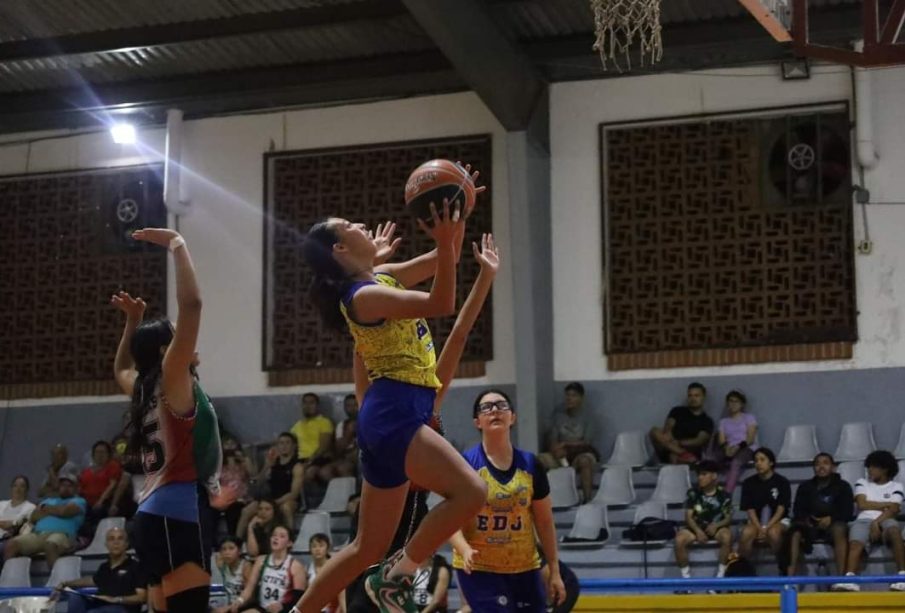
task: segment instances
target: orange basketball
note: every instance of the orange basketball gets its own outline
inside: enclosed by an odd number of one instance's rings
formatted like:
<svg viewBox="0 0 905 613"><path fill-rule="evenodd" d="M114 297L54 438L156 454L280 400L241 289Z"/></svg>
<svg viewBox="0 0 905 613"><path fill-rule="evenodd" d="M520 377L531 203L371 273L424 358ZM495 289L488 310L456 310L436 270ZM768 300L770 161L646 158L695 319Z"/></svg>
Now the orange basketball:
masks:
<svg viewBox="0 0 905 613"><path fill-rule="evenodd" d="M438 213L442 213L442 204L444 199L448 200L451 206L458 202L463 214L471 210L475 203L475 186L473 180L463 166L445 159L436 159L423 163L412 172L405 184L405 201L407 208L417 217L426 220L431 218L429 203L435 203Z"/></svg>

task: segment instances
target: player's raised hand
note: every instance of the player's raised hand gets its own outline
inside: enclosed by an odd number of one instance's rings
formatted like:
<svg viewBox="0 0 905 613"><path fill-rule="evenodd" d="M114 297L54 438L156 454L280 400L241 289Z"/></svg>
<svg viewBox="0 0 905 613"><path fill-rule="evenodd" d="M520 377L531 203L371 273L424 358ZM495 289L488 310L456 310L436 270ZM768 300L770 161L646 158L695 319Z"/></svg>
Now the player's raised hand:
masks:
<svg viewBox="0 0 905 613"><path fill-rule="evenodd" d="M500 262L499 251L493 239L493 235L485 232L482 236L480 247L477 242L473 242L473 250L475 259L477 260L482 270L485 270L490 273L494 274L498 271Z"/></svg>
<svg viewBox="0 0 905 613"><path fill-rule="evenodd" d="M394 238L396 227L395 222L388 221L386 224L379 224L376 231L369 231L369 235L377 248L377 253L374 259L374 266L379 265L388 261L395 253L401 243L401 237Z"/></svg>
<svg viewBox="0 0 905 613"><path fill-rule="evenodd" d="M453 245L455 237L461 230L464 220L461 216L461 211L458 201L452 208L447 198L443 200L442 215L438 213L435 203L430 203L431 218L431 227L421 219L417 219L419 227L430 235L438 245Z"/></svg>
<svg viewBox="0 0 905 613"><path fill-rule="evenodd" d="M129 320L139 322L142 320L147 305L141 297L134 298L128 293L124 291L119 291L111 297L110 303L116 308L124 313Z"/></svg>
<svg viewBox="0 0 905 613"><path fill-rule="evenodd" d="M180 236L177 231L166 228L144 228L133 232L131 237L135 240L152 243L169 249L171 240Z"/></svg>

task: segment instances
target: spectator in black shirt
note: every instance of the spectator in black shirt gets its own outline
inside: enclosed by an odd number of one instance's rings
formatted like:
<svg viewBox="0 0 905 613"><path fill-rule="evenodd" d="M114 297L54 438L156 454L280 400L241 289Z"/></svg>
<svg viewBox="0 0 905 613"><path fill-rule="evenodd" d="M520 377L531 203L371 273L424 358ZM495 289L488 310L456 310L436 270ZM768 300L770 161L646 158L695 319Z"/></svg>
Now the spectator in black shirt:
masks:
<svg viewBox="0 0 905 613"><path fill-rule="evenodd" d="M663 428L653 427L648 435L661 462L692 464L700 460L703 451L708 444L714 429L714 423L704 410L706 390L702 383L693 382L687 386L687 405L674 407L670 412Z"/></svg>
<svg viewBox="0 0 905 613"><path fill-rule="evenodd" d="M784 477L774 472L775 454L769 448L761 447L755 452L754 461L756 474L746 479L742 485L741 509L747 512L748 522L741 531L738 548L739 555L749 560L755 543L768 544L775 555L780 553L785 532L789 525L788 512L791 506L791 489L789 481ZM780 572L787 572L783 567Z"/></svg>
<svg viewBox="0 0 905 613"><path fill-rule="evenodd" d="M99 568L93 577L86 577L61 583L56 589L87 587L97 586L97 595L89 596L71 592L66 593L69 613L81 613L87 611L98 613L139 613L147 597L146 588L147 580L137 561L126 553L128 546L127 536L123 528L113 527L106 533L106 545L109 557Z"/></svg>
<svg viewBox="0 0 905 613"><path fill-rule="evenodd" d="M813 460L814 478L801 484L796 494L793 509L793 518L789 541L788 576L795 576L801 552L811 553L814 541L823 541L833 543L838 575L845 573L848 538L848 523L852 518L854 503L852 487L835 472L836 465L832 456L827 453L818 453Z"/></svg>

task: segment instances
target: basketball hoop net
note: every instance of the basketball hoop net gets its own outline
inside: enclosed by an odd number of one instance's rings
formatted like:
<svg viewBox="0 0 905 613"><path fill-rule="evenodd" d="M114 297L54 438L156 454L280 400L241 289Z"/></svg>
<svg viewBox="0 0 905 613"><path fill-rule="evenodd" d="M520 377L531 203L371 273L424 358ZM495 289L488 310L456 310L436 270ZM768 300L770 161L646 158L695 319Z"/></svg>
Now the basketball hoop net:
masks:
<svg viewBox="0 0 905 613"><path fill-rule="evenodd" d="M590 0L591 8L594 14L596 39L593 48L599 52L604 70L612 63L618 71L623 72L617 56L623 56L627 69L631 69L631 50L637 39L640 44L640 56L641 66L645 65L646 58L651 65L657 62L662 58L662 47L660 17L660 0Z"/></svg>

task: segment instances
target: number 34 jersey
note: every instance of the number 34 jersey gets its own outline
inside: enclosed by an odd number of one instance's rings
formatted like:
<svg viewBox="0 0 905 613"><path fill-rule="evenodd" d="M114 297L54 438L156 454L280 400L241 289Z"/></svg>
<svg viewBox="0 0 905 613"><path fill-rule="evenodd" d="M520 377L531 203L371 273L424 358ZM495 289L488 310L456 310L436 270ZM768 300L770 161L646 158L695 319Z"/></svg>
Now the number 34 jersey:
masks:
<svg viewBox="0 0 905 613"><path fill-rule="evenodd" d="M504 470L495 467L487 457L481 443L464 453L466 460L488 485L487 501L477 515L463 527L463 533L470 546L480 553L474 559L473 569L477 571L509 574L524 572L539 568L540 564L533 521L532 502L548 497L550 489L545 470L532 453L514 448L512 465ZM455 553L452 565L458 569L463 568L463 559Z"/></svg>

